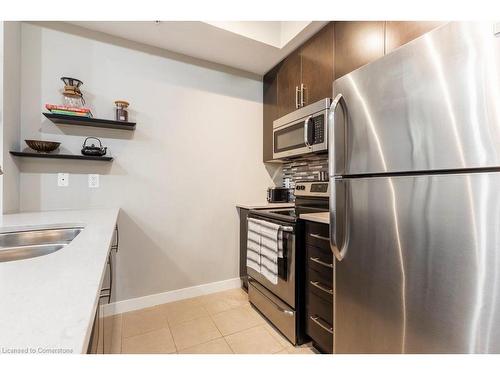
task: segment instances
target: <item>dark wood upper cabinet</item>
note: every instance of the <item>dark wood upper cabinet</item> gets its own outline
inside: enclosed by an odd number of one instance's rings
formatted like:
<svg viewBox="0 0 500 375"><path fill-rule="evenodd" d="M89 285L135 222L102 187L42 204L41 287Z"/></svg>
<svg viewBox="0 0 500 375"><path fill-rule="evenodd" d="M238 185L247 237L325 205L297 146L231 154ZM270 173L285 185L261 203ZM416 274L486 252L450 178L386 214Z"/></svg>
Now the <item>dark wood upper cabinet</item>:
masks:
<svg viewBox="0 0 500 375"><path fill-rule="evenodd" d="M284 60L282 62L278 72L278 117L283 116L295 110L300 99L297 90L300 86L301 82L301 60L300 49L297 49Z"/></svg>
<svg viewBox="0 0 500 375"><path fill-rule="evenodd" d="M333 22L331 22L316 34L302 46L301 50L302 74L301 82L304 86L303 95L303 102L305 106L321 99L332 96L333 68L334 53L333 49L334 45L334 29Z"/></svg>
<svg viewBox="0 0 500 375"><path fill-rule="evenodd" d="M385 46L386 54L403 45L436 28L446 23L445 22L433 21L386 21L386 35Z"/></svg>
<svg viewBox="0 0 500 375"><path fill-rule="evenodd" d="M272 161L273 121L295 110L301 106L306 105L327 97L331 97L332 93L334 50L333 45L334 41L333 37L334 29L333 22L331 22L287 57L264 76L263 81L263 158L264 162Z"/></svg>
<svg viewBox="0 0 500 375"><path fill-rule="evenodd" d="M279 63L263 77L263 161L266 162L271 161L273 157L273 121L279 117L278 112L278 73L280 66Z"/></svg>
<svg viewBox="0 0 500 375"><path fill-rule="evenodd" d="M264 103L263 118L264 125L263 140L263 160L267 162L272 160L273 121L295 110L302 105L308 105L326 97L332 97L332 84L334 80L362 66L374 61L404 44L445 23L444 22L408 21L335 21L328 24L264 76L263 85L263 99Z"/></svg>
<svg viewBox="0 0 500 375"><path fill-rule="evenodd" d="M340 21L335 23L334 35L335 37L335 79L340 77L354 70L379 58L384 56L385 30L385 21Z"/></svg>
<svg viewBox="0 0 500 375"><path fill-rule="evenodd" d="M331 96L333 77L333 45L334 41L333 37L334 27L332 22L328 24L283 61L278 74L278 112L280 117L285 115L293 111L299 107L313 103L318 100Z"/></svg>

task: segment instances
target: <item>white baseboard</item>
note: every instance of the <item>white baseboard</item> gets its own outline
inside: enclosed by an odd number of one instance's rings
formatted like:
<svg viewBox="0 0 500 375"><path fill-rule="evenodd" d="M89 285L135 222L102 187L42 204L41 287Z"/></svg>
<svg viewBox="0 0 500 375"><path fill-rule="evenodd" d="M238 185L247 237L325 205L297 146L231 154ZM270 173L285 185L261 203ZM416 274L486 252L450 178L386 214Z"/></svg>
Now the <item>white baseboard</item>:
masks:
<svg viewBox="0 0 500 375"><path fill-rule="evenodd" d="M157 305L176 301L208 294L241 287L241 282L240 278L230 279L191 287L165 292L116 302L109 304L103 305L103 315L108 316L150 307Z"/></svg>

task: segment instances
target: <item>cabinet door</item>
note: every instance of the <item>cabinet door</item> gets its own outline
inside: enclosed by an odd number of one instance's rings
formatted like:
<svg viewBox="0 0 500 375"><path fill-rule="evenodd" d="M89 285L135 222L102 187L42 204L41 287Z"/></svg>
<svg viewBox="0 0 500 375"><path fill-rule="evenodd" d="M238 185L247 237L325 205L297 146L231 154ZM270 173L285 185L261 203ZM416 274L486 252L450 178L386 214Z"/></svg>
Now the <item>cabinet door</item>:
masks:
<svg viewBox="0 0 500 375"><path fill-rule="evenodd" d="M383 56L384 55L385 29L385 21L343 21L341 22L335 22L334 34L335 40L335 79L348 73Z"/></svg>
<svg viewBox="0 0 500 375"><path fill-rule="evenodd" d="M265 75L263 79L263 161L266 162L271 161L273 157L273 121L279 117L278 110L278 75L279 65L278 65Z"/></svg>
<svg viewBox="0 0 500 375"><path fill-rule="evenodd" d="M297 109L296 103L297 105L296 89L300 87L301 79L301 60L300 51L296 50L283 61L278 72L278 116L281 117Z"/></svg>
<svg viewBox="0 0 500 375"><path fill-rule="evenodd" d="M248 280L246 264L247 254L247 241L248 235L247 231L248 227L247 226L247 222L249 210L247 209L239 208L240 222L240 253L239 266L240 278L242 285L244 289L248 290Z"/></svg>
<svg viewBox="0 0 500 375"><path fill-rule="evenodd" d="M332 93L333 73L333 49L334 43L333 36L333 22L331 22L305 43L301 49L302 71L302 82L304 85L303 99L304 105L310 104L326 97L331 97Z"/></svg>
<svg viewBox="0 0 500 375"><path fill-rule="evenodd" d="M445 22L431 21L386 21L386 35L385 46L386 54L397 48L430 31L446 23Z"/></svg>

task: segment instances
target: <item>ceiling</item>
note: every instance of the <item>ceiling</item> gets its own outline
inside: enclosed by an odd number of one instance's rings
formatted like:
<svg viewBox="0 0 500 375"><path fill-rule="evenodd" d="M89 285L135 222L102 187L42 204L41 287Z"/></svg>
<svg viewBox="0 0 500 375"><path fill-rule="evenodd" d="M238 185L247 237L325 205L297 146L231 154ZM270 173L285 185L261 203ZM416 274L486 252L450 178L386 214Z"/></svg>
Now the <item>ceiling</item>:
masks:
<svg viewBox="0 0 500 375"><path fill-rule="evenodd" d="M70 23L88 29L100 32L204 60L224 65L260 75L264 74L290 53L324 26L327 22L319 21L246 21L211 22L192 21L75 21Z"/></svg>

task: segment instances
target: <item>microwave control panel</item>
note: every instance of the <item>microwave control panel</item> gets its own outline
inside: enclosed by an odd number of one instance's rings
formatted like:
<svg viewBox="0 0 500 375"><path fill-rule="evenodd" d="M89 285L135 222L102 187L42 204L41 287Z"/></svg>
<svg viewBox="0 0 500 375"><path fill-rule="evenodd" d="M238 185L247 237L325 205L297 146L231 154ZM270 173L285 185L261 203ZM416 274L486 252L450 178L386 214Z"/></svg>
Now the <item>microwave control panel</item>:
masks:
<svg viewBox="0 0 500 375"><path fill-rule="evenodd" d="M312 121L314 130L313 135L313 144L320 144L324 142L325 138L325 126L324 128L325 121L324 114L323 114L316 116L311 119Z"/></svg>

